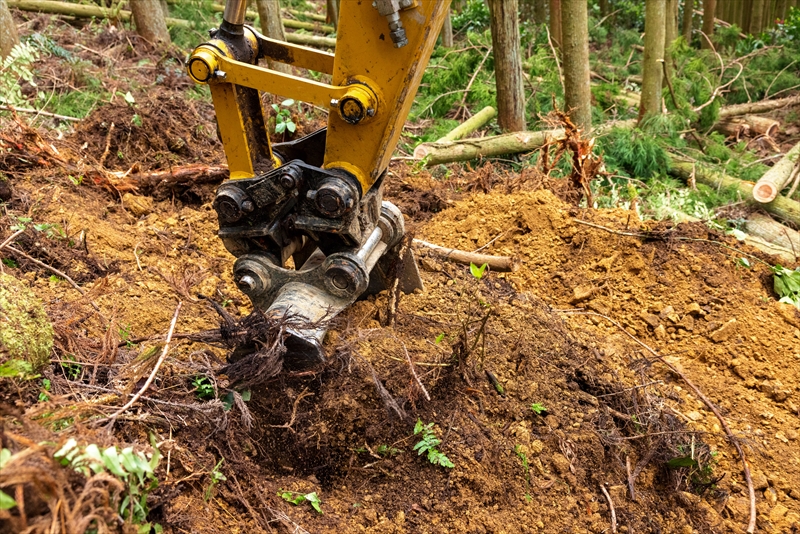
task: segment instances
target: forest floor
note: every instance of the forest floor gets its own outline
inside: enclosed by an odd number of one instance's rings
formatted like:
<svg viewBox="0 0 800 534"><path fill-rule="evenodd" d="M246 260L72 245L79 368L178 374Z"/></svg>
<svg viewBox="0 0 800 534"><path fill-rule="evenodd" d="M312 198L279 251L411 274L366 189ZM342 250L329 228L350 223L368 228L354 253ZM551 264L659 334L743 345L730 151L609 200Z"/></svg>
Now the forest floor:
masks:
<svg viewBox="0 0 800 534"><path fill-rule="evenodd" d="M220 316L200 294L216 301L236 320L248 316L249 304L231 281L232 259L216 236L215 184L136 185L132 165L142 172L193 163L224 164L209 101L192 97L190 82L158 57L126 44L133 36L120 32L78 37L78 31L64 24L56 38L60 44L104 72L112 62L119 76L101 80L115 96L70 128L57 128L47 119L2 117L0 167L13 191L0 220L0 243L22 222L28 224L13 246L76 280L85 296L41 266L4 250L4 271L24 281L43 302L57 332L52 364L33 380L5 379L0 385L1 445L16 454L23 478L0 478L0 484L25 505L0 516L0 532L19 532L108 512L103 499L119 491L111 481L58 468L51 455L71 437L81 445L128 446L151 452L151 436L162 456L147 503L148 520L174 533L313 532L484 532L611 532L613 520L618 532L745 532L750 502L740 454L725 433L724 420L746 456L754 488L759 532L797 532L800 520L800 311L775 301L770 269L754 259L747 268L741 257L772 259L702 225L641 221L633 210L576 208L565 180L551 180L532 168L515 174L489 164L455 169L445 181L404 162L392 163L385 197L402 208L414 236L439 245L516 257L519 270L474 277L467 268L417 250L426 290L402 297L393 325L386 293L362 300L338 317L326 340L327 363L310 371L284 373L227 406L206 389L224 394L233 386L224 372L226 349L177 336L154 383L134 406L110 422L105 419L127 401L148 376L180 300L176 335L220 328ZM433 465L414 451L416 422L432 423L452 468ZM70 78L61 62L53 60L38 88ZM322 514L305 501L294 506L281 493L317 494ZM313 131L320 123L297 117L301 131ZM699 390L717 407L721 421L698 395Z"/></svg>

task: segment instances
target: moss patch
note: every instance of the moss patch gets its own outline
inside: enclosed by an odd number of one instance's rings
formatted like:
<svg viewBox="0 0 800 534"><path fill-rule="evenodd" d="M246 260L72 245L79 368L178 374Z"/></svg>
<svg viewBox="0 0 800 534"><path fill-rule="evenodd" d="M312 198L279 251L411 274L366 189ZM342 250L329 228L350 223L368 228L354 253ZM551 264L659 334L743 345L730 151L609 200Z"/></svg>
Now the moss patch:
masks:
<svg viewBox="0 0 800 534"><path fill-rule="evenodd" d="M49 357L53 344L53 328L41 302L32 291L16 278L7 274L0 274L0 363L22 360L29 364L34 373L49 363Z"/></svg>

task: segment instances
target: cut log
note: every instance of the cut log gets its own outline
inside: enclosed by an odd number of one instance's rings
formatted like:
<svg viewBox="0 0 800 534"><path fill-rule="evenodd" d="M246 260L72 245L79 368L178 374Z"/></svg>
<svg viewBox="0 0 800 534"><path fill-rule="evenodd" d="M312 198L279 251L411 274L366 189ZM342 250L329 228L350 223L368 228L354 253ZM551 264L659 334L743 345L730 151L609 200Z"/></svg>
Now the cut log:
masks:
<svg viewBox="0 0 800 534"><path fill-rule="evenodd" d="M749 234L792 251L795 257L800 256L800 232L792 229L784 225L765 215L758 213L754 213L749 216L745 223L745 231Z"/></svg>
<svg viewBox="0 0 800 534"><path fill-rule="evenodd" d="M531 151L540 148L547 143L565 139L565 133L563 129L533 132L519 132L477 139L468 139L457 141L441 143L424 143L415 148L414 155L416 159L427 159L427 166L460 161L467 161L482 157L487 157Z"/></svg>
<svg viewBox="0 0 800 534"><path fill-rule="evenodd" d="M714 130L729 136L738 138L745 135L749 135L753 136L762 135L773 137L777 134L780 128L780 123L772 119L755 115L746 115L741 117L732 117L721 120L714 126Z"/></svg>
<svg viewBox="0 0 800 534"><path fill-rule="evenodd" d="M512 272L517 270L519 266L510 256L495 256L469 252L457 249L447 248L418 239L414 239L412 244L425 247L431 250L443 258L457 263L468 264L472 263L478 266L487 265L491 271L505 272Z"/></svg>
<svg viewBox="0 0 800 534"><path fill-rule="evenodd" d="M497 112L495 108L488 106L444 136L435 142L440 143L459 140L463 138L482 127L496 116Z"/></svg>
<svg viewBox="0 0 800 534"><path fill-rule="evenodd" d="M175 167L170 170L139 173L130 175L115 172L109 173L120 181L112 180L114 186L121 191L127 190L149 191L162 184L183 185L220 183L229 177L228 165L211 166L202 164L192 164L184 166Z"/></svg>
<svg viewBox="0 0 800 534"><path fill-rule="evenodd" d="M334 49L336 46L336 40L337 39L313 35L294 33L286 33L286 41L290 43L329 49Z"/></svg>
<svg viewBox="0 0 800 534"><path fill-rule="evenodd" d="M326 16L319 14L300 11L298 10L289 9L285 11L294 16L301 18L305 18L313 21L322 22L326 22Z"/></svg>
<svg viewBox="0 0 800 534"><path fill-rule="evenodd" d="M790 181L794 170L800 156L800 143L797 143L792 149L760 178L753 189L753 198L760 203L765 203L773 201Z"/></svg>
<svg viewBox="0 0 800 534"><path fill-rule="evenodd" d="M766 204L757 203L752 197L753 183L740 180L732 177L689 162L674 161L670 170L671 174L683 180L688 182L693 175L696 182L702 183L716 189L725 188L736 188L746 202L757 205L779 218L800 226L800 203L780 196L771 202Z"/></svg>
<svg viewBox="0 0 800 534"><path fill-rule="evenodd" d="M793 96L779 99L769 100L727 106L720 108L719 118L720 120L736 116L765 113L788 106L793 105L800 104L800 95Z"/></svg>

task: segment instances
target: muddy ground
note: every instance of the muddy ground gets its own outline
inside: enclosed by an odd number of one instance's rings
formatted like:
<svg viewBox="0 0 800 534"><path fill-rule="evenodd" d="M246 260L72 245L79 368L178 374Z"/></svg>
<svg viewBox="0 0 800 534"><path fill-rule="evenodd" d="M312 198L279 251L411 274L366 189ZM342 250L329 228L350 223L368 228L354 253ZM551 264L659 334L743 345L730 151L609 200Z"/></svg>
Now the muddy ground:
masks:
<svg viewBox="0 0 800 534"><path fill-rule="evenodd" d="M394 314L387 293L363 299L336 320L326 341L327 364L308 371L286 371L265 383L249 386L250 398L226 411L220 399L200 399L196 380L203 376L222 399L236 386L226 372L226 347L187 340L184 335L220 328L221 318L207 301L214 300L236 321L252 311L231 280L232 259L215 235L214 184L138 184L137 173L190 164L222 165L224 157L214 134L213 109L206 100L190 98L187 81L156 61L154 69L111 78L120 92L132 91L135 107L116 96L72 128L19 116L2 118L0 169L14 193L2 207L0 243L22 216L32 220L13 246L74 279L85 294L34 262L4 250L4 271L24 281L42 300L57 332L51 363L41 374L52 384L43 399L43 380L4 379L1 386L4 448L29 454L16 468L0 471L0 486L26 504L0 517L0 532L64 531L74 518L95 513L115 524L107 503L114 484L56 466L51 454L71 436L83 444L120 445L151 452L150 435L164 456L156 472L160 484L148 498L149 518L168 532L410 532L611 532L613 515L618 532L744 532L750 514L741 458L721 423L690 383L714 404L746 456L753 480L759 532L796 532L800 527L800 388L800 312L776 302L769 269L755 259L745 268L740 257L771 259L699 224L678 225L639 220L633 211L580 209L567 202L566 186L531 169L515 175L497 167L458 168L446 182L402 162L392 164L386 196L403 208L415 237L445 246L515 257L520 267L515 273L489 272L479 280L466 268L417 249L426 290L402 297ZM84 42L102 57L77 49L101 73L136 65L154 52L117 46L123 37L98 33ZM137 403L110 423L105 419L131 398L150 373L178 303L182 303L170 351L155 380ZM453 468L432 465L414 451L416 422L432 423ZM282 490L319 495L322 514L305 502L295 506L278 496ZM64 25L59 34L67 44L78 31ZM33 223L56 225L56 233L34 228Z"/></svg>

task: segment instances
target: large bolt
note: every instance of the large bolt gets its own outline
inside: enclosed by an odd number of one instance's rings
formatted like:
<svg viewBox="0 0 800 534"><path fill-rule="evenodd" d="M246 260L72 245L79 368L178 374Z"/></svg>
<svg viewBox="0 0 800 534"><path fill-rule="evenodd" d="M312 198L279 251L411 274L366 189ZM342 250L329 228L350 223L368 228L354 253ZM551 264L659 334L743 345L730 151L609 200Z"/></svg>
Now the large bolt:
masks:
<svg viewBox="0 0 800 534"><path fill-rule="evenodd" d="M213 206L217 212L220 223L226 225L234 224L243 218L245 214L251 212L255 209L255 205L245 191L234 185L223 185L218 191Z"/></svg>
<svg viewBox="0 0 800 534"><path fill-rule="evenodd" d="M258 254L249 254L240 257L234 265L234 279L237 286L241 291L251 297L261 295L267 292L271 286L270 266L274 266L272 258Z"/></svg>
<svg viewBox="0 0 800 534"><path fill-rule="evenodd" d="M313 202L318 212L325 217L334 218L339 217L350 211L356 203L358 193L353 186L343 179L331 177L325 180L317 190L309 190L306 197Z"/></svg>
<svg viewBox="0 0 800 534"><path fill-rule="evenodd" d="M238 288L246 293L250 293L257 289L258 283L252 276L248 275L243 275L237 283Z"/></svg>
<svg viewBox="0 0 800 534"><path fill-rule="evenodd" d="M355 298L361 294L366 290L369 280L364 263L357 258L344 254L333 254L326 259L324 270L324 280L326 288L331 294L341 298Z"/></svg>

